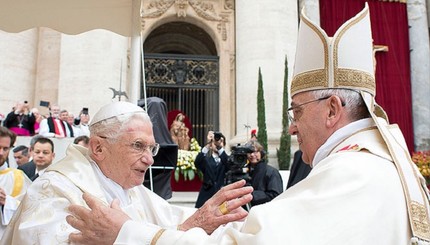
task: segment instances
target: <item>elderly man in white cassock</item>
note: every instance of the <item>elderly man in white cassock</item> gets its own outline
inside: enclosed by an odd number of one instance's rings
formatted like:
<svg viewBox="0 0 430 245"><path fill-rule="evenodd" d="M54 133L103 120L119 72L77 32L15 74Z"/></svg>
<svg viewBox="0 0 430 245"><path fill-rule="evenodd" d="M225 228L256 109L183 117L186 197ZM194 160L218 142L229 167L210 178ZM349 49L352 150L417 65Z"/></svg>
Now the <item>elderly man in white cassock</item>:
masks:
<svg viewBox="0 0 430 245"><path fill-rule="evenodd" d="M333 37L328 37L322 29L302 15L299 31L295 68L291 87L290 134L296 135L300 148L303 152L303 160L311 165L313 169L306 178L270 202L253 208L241 227L226 227L222 230L217 230L210 236L201 229L192 229L185 232L169 230L159 227L159 234L152 239L152 244L310 244L388 244L392 245L419 244L427 244L430 240L428 197L424 180L411 161L402 134L396 125L389 125L380 107L375 104L375 83L373 65L372 38L370 28L369 10L366 3L365 9L341 26ZM127 220L119 232L120 236L138 234L144 235L152 229L146 224ZM87 225L79 229L84 233L99 229L87 219ZM146 244L136 237L130 244ZM76 208L75 213L90 212L84 208Z"/></svg>
<svg viewBox="0 0 430 245"><path fill-rule="evenodd" d="M240 207L252 199L252 187L241 188L245 183L239 182L224 188L200 209L179 207L171 205L154 193L147 189L142 185L146 171L153 162L153 156L157 154L159 147L154 138L152 128L152 124L148 115L141 107L127 102L115 102L101 108L95 115L90 125L90 135L89 149L73 143L68 147L66 157L54 165L50 166L30 187L20 206L8 227L0 244L69 244L69 235L77 231L66 222L66 216L71 214L67 210L70 204L86 205L84 199L93 198L102 206L98 217L108 215L109 207L115 210L121 210L125 212L113 218L117 222L124 222L129 219L153 227L144 230L150 240L156 234L160 228L178 230L187 230L197 226L205 229L209 234L219 226L228 222L243 219L248 213ZM111 237L116 239L120 226L114 229L85 235L100 236L112 244ZM227 201L230 214L224 216L218 206ZM115 243L126 244L131 237L119 238ZM91 244L87 241L80 240L84 244ZM138 241L144 244L149 240ZM112 223L101 223L106 226Z"/></svg>

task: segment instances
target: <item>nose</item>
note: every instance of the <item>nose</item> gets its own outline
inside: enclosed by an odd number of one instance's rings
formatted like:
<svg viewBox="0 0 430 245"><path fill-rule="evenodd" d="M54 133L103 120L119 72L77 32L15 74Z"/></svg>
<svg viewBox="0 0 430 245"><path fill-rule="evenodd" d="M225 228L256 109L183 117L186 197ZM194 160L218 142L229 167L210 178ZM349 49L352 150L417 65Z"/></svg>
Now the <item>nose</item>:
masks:
<svg viewBox="0 0 430 245"><path fill-rule="evenodd" d="M144 163L149 166L153 165L154 161L152 154L148 149L146 152L145 150L140 159L143 163Z"/></svg>
<svg viewBox="0 0 430 245"><path fill-rule="evenodd" d="M297 133L297 128L295 124L290 124L288 129L288 133L291 135L296 135Z"/></svg>

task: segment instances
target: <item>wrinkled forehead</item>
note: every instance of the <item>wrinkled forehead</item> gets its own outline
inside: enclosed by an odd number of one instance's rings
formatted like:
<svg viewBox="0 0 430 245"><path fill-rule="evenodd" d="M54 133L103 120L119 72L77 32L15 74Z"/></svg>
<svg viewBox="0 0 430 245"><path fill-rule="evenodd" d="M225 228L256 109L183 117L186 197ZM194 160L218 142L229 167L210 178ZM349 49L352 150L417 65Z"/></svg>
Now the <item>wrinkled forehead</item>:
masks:
<svg viewBox="0 0 430 245"><path fill-rule="evenodd" d="M154 137L153 132L152 125L151 121L141 117L135 117L137 118L133 118L124 124L118 135L120 136L139 138L150 141L154 141Z"/></svg>

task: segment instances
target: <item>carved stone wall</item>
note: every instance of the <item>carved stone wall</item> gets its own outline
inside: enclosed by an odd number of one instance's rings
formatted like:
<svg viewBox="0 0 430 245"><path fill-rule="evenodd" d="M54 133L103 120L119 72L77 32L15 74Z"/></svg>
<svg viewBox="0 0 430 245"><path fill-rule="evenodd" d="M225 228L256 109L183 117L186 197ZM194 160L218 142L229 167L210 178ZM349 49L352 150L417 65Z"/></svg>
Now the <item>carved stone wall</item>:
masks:
<svg viewBox="0 0 430 245"><path fill-rule="evenodd" d="M235 28L234 1L230 0L208 0L204 1L198 0L153 0L151 1L144 1L144 5L141 19L144 42L151 33L159 27L167 23L178 22L185 22L196 26L202 29L208 34L215 46L216 56L219 56L219 91L220 97L219 101L220 115L220 129L225 135L234 136L235 108L234 92L235 82L234 63L231 58L235 56Z"/></svg>

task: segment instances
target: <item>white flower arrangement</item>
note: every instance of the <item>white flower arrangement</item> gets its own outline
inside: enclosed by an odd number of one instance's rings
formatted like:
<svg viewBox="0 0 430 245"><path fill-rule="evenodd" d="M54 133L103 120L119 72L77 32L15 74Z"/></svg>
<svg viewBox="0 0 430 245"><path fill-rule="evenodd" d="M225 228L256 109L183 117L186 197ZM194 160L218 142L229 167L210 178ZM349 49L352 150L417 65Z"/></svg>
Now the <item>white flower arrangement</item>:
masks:
<svg viewBox="0 0 430 245"><path fill-rule="evenodd" d="M177 166L174 173L175 181L178 182L180 174L183 175L185 181L189 180L190 181L194 179L196 174L201 175L197 169L194 164L194 161L197 155L200 151L201 150L201 146L200 146L195 138L192 138L191 141L190 147L190 151L184 150L178 150L178 153Z"/></svg>

